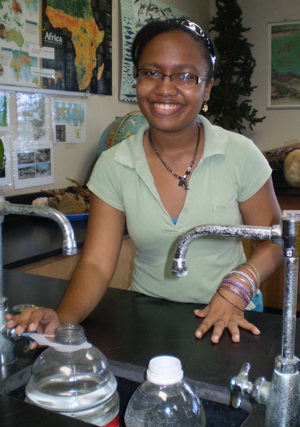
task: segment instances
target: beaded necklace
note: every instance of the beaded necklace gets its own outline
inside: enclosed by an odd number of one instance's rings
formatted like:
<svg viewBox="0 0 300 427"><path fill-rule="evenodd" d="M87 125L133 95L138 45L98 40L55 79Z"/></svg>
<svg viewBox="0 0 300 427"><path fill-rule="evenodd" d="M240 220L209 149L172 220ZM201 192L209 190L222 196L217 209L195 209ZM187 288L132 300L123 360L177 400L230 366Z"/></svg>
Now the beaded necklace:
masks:
<svg viewBox="0 0 300 427"><path fill-rule="evenodd" d="M200 140L200 125L197 121L198 131L198 133L196 146L195 149L191 162L184 175L182 176L179 175L174 172L166 163L160 155L157 150L152 140L151 131L149 128L149 141L152 148L155 153L164 166L175 178L179 179L179 183L178 186L182 186L185 190L189 190L188 184L187 182L187 178L190 174L196 158L199 146Z"/></svg>

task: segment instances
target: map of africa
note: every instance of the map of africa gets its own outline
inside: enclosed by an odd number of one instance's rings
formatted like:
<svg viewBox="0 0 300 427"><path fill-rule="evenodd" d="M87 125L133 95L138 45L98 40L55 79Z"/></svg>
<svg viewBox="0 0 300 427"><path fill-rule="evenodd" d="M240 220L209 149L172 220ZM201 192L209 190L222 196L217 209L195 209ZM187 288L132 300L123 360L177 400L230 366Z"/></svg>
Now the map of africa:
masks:
<svg viewBox="0 0 300 427"><path fill-rule="evenodd" d="M46 13L52 26L56 28L67 28L72 35L71 39L74 46L76 55L75 64L78 85L80 90L86 89L89 85L91 81L93 70L97 64L96 59L96 53L98 46L102 43L104 36L104 31L99 31L93 15L90 1L82 0L72 1L49 0L47 4Z"/></svg>

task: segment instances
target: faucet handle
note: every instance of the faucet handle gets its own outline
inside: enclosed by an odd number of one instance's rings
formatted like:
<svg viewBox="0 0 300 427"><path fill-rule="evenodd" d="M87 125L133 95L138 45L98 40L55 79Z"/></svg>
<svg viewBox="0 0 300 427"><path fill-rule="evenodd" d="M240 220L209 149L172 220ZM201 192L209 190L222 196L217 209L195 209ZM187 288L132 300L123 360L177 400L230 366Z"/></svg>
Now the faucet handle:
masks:
<svg viewBox="0 0 300 427"><path fill-rule="evenodd" d="M33 333L37 333L37 331L33 332L25 331L22 333L17 334L16 332L16 328L11 328L13 329L7 329L7 335L12 341L16 342L22 339L22 338L26 338L30 341L28 342L32 342L34 341L29 335Z"/></svg>
<svg viewBox="0 0 300 427"><path fill-rule="evenodd" d="M244 363L246 364L243 364L241 369L238 375L237 376L232 378L230 383L231 399L231 405L235 408L236 408L240 407L242 400L244 394L250 394L252 390L253 386L253 384L249 381L248 380L248 376L250 368L251 367L249 363Z"/></svg>

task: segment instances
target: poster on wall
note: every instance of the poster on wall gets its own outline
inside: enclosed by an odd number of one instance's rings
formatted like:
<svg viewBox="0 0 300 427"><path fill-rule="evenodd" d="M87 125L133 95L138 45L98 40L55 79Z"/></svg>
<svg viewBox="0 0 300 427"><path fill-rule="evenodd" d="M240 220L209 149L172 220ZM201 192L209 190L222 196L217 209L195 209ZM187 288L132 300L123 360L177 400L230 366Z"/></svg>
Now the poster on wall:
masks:
<svg viewBox="0 0 300 427"><path fill-rule="evenodd" d="M0 163L0 187L2 187L7 186L12 184L11 160L10 152L9 136L5 135L6 136L0 136L0 147L1 157L3 152L3 156Z"/></svg>
<svg viewBox="0 0 300 427"><path fill-rule="evenodd" d="M54 101L52 110L53 120L53 138L55 143L86 143L86 104L84 103L62 102Z"/></svg>
<svg viewBox="0 0 300 427"><path fill-rule="evenodd" d="M38 58L29 56L29 44L35 44L39 43L39 0L33 0L27 3L23 0L18 1L5 0L1 0L0 29L0 84L24 86L29 87L37 87L39 81L33 70L38 68Z"/></svg>
<svg viewBox="0 0 300 427"><path fill-rule="evenodd" d="M26 93L18 92L16 95L16 110L17 134L13 144L14 183L16 189L24 188L49 184L54 182L53 172L53 144L50 140L49 107L48 99L42 93Z"/></svg>
<svg viewBox="0 0 300 427"><path fill-rule="evenodd" d="M156 0L131 0L121 0L121 6L123 41L122 74L122 78L120 96L120 101L132 101L136 102L135 86L136 82L133 74L134 70L131 58L131 48L134 37L138 30L148 22L155 20L163 20L188 16L181 11Z"/></svg>
<svg viewBox="0 0 300 427"><path fill-rule="evenodd" d="M43 140L49 140L49 109L47 97L40 93L24 93L20 92L16 94L17 133L17 137L16 139L24 144L31 144Z"/></svg>
<svg viewBox="0 0 300 427"><path fill-rule="evenodd" d="M8 85L29 88L64 91L70 93L77 92L112 95L112 33L111 0L102 0L98 2L75 0L68 2L53 0L21 0L17 1L1 0L0 29L0 85Z"/></svg>
<svg viewBox="0 0 300 427"><path fill-rule="evenodd" d="M14 154L15 158L14 163L14 178L15 188L18 189L49 184L54 182L53 175L53 152L51 143L48 145L45 143L35 147L17 147Z"/></svg>
<svg viewBox="0 0 300 427"><path fill-rule="evenodd" d="M268 108L300 108L300 21L296 21L286 22L274 23L269 24L269 63Z"/></svg>
<svg viewBox="0 0 300 427"><path fill-rule="evenodd" d="M8 93L4 91L0 91L0 131L8 131L9 129L9 105L8 101L9 97Z"/></svg>

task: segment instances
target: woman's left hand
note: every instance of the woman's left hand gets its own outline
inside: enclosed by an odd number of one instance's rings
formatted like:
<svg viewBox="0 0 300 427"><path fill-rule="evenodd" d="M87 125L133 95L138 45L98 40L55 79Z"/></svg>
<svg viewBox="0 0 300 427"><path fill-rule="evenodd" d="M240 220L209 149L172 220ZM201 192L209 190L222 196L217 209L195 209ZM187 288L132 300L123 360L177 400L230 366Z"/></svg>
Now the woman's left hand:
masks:
<svg viewBox="0 0 300 427"><path fill-rule="evenodd" d="M202 310L194 310L195 315L204 319L195 334L197 338L202 338L203 335L208 332L211 327L213 327L213 331L211 339L212 343L218 343L223 333L225 328L227 328L231 334L233 342L240 342L240 336L239 327L250 331L255 335L259 335L260 332L256 326L248 322L244 317L244 313L233 306L216 293L213 297L208 305Z"/></svg>

